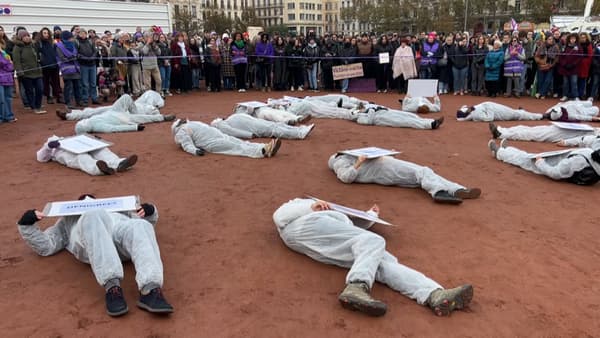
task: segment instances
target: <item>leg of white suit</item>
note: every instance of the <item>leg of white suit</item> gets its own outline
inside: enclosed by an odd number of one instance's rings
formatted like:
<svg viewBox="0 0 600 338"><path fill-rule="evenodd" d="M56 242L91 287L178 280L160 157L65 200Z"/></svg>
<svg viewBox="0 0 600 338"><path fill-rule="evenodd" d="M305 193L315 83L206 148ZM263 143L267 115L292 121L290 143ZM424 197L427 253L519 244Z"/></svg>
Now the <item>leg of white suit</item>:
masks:
<svg viewBox="0 0 600 338"><path fill-rule="evenodd" d="M320 262L350 269L346 277L346 283L359 281L367 283L370 288L375 280L375 276L385 251L385 241L383 237L371 232L328 216L320 216L307 219L302 222L291 223L281 230L281 236L287 246L296 251L304 254Z"/></svg>
<svg viewBox="0 0 600 338"><path fill-rule="evenodd" d="M164 120L164 116L159 114L151 114L147 115L143 114L130 114L130 121L131 121L137 124L141 124L157 122L163 122Z"/></svg>
<svg viewBox="0 0 600 338"><path fill-rule="evenodd" d="M264 107L258 110L255 114L257 118L263 119L268 121L288 123L290 121L297 121L300 117L292 113L282 110Z"/></svg>
<svg viewBox="0 0 600 338"><path fill-rule="evenodd" d="M82 170L88 174L93 176L102 175L102 172L98 168L96 164L97 160L88 153L80 154L75 154L65 151L60 151L55 153L54 160L70 168Z"/></svg>
<svg viewBox="0 0 600 338"><path fill-rule="evenodd" d="M534 113L528 112L522 109L518 109L514 111L517 116L517 120L541 120L543 117L543 115L538 113Z"/></svg>
<svg viewBox="0 0 600 338"><path fill-rule="evenodd" d="M112 234L112 238L119 252L123 257L132 259L136 272L136 281L139 290L148 285L153 285L156 287L162 287L163 283L163 265L160 256L160 252L152 224L142 219L131 219L124 221L120 221L114 224Z"/></svg>
<svg viewBox="0 0 600 338"><path fill-rule="evenodd" d="M307 135L311 127L302 125L300 126L292 126L282 123L274 123L271 127L270 135L264 136L262 137L275 137L287 139L304 139Z"/></svg>
<svg viewBox="0 0 600 338"><path fill-rule="evenodd" d="M112 109L112 106L104 106L106 107L90 108L86 108L82 110L73 110L69 113L66 116L67 120L73 121L76 120L80 120L88 118L97 115L101 114Z"/></svg>
<svg viewBox="0 0 600 338"><path fill-rule="evenodd" d="M106 162L109 167L115 169L119 166L118 165L125 159L119 157L107 148L104 148L90 152L90 155L97 160L100 160Z"/></svg>
<svg viewBox="0 0 600 338"><path fill-rule="evenodd" d="M496 154L496 158L501 161L520 167L528 171L533 172L537 174L543 174L537 168L534 163L535 159L530 156L531 154L513 147L509 147L503 148L502 147L497 150Z"/></svg>
<svg viewBox="0 0 600 338"><path fill-rule="evenodd" d="M137 124L114 124L104 121L98 120L93 123L92 130L87 132L113 133L116 132L122 132L137 131Z"/></svg>
<svg viewBox="0 0 600 338"><path fill-rule="evenodd" d="M439 191L447 191L453 195L457 190L461 189L465 189L465 187L456 183L450 181L441 176L436 173L431 169L429 167L421 166L417 164L405 161L402 161L408 170L413 170L418 183L422 189L426 191L432 196Z"/></svg>
<svg viewBox="0 0 600 338"><path fill-rule="evenodd" d="M85 212L77 222L79 242L74 246L80 246L82 250L76 254L76 257L82 261L90 264L98 283L102 285L114 278L123 279L123 270L121 260L111 234L113 223L109 214L103 210Z"/></svg>
<svg viewBox="0 0 600 338"><path fill-rule="evenodd" d="M205 150L211 153L258 158L262 158L265 156L262 152L265 145L260 143L255 143L244 141L228 135L224 134L220 136L212 138L212 137L206 135L200 140L194 140L195 144L200 146Z"/></svg>
<svg viewBox="0 0 600 338"><path fill-rule="evenodd" d="M431 129L432 125L433 119L422 118L415 114L407 112L394 110L381 110L375 112L376 115L374 120L375 124L381 126L398 127L402 127L418 129Z"/></svg>
<svg viewBox="0 0 600 338"><path fill-rule="evenodd" d="M113 103L112 107L114 111L121 112L130 112L128 113L134 114L138 113L137 108L133 99L128 95L122 95L118 100Z"/></svg>
<svg viewBox="0 0 600 338"><path fill-rule="evenodd" d="M376 276L377 281L384 284L410 298L415 300L420 304L424 304L433 290L440 289L444 288L433 280L421 273L406 266L399 263L396 257L386 251L377 271Z"/></svg>
<svg viewBox="0 0 600 338"><path fill-rule="evenodd" d="M500 138L505 139L526 141L549 142L557 142L564 139L581 136L589 135L592 133L572 130L562 129L555 126L537 126L533 127L521 126L509 127L511 128L498 127L498 131L501 133Z"/></svg>

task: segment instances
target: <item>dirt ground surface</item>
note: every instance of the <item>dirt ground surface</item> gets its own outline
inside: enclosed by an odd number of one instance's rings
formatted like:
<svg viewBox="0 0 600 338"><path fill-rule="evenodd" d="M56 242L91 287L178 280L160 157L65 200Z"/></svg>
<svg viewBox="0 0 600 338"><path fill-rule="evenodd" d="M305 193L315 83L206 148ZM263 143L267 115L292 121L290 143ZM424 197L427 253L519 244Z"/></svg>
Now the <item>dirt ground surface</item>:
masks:
<svg viewBox="0 0 600 338"><path fill-rule="evenodd" d="M35 153L50 135L72 135L74 122L61 122L53 113L58 106L47 105L48 115L36 116L17 107L18 123L0 125L2 185L0 223L0 331L3 337L143 336L155 337L594 337L600 326L600 216L593 211L597 207L598 187L582 187L550 180L493 159L486 145L491 136L486 123L455 121L455 112L459 105L480 103L485 97L442 96L443 114L447 120L438 131L365 126L342 120L316 120L316 128L306 141L284 141L279 153L272 159L255 159L209 154L203 157L190 156L174 144L168 123L147 125L146 131L103 135L118 155L138 154L139 162L130 172L96 178L58 164L36 162ZM130 313L114 320L105 313L104 290L98 286L90 268L65 251L51 257L38 257L20 238L15 223L26 209L43 208L46 202L75 199L84 192L103 197L136 194L158 206L160 217L156 230L164 265L164 292L176 311L168 318L156 317L134 306L138 296L132 263L126 263L123 286ZM388 313L379 319L342 309L336 297L343 288L346 270L322 264L289 250L280 239L271 216L283 202L307 194L365 210L376 202L382 210L381 217L397 226L375 225L372 230L386 238L388 249L399 261L428 275L447 288L471 282L476 292L470 308L439 319L427 308L380 284L375 284L372 295L388 304ZM327 158L337 150L374 145L403 151L398 158L431 167L441 175L469 187L481 187L482 197L457 206L437 205L426 192L417 189L341 183L327 167ZM206 122L229 115L236 102L276 97L285 93L237 92L208 93L204 91L169 98L163 112ZM557 100L510 99L498 98L497 102L541 112ZM355 96L398 108L398 94L355 94ZM529 151L557 150L554 144L510 142ZM548 122L499 122L501 126L547 124ZM45 219L40 226L48 227L55 219Z"/></svg>

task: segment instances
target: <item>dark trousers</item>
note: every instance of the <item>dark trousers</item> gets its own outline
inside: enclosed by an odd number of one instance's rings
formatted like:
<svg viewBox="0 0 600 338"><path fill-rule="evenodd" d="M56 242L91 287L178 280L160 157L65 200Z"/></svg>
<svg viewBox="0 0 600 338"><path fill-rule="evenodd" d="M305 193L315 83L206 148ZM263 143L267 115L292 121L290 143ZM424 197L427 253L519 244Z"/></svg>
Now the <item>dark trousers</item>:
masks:
<svg viewBox="0 0 600 338"><path fill-rule="evenodd" d="M290 73L289 82L290 86L295 87L296 87L296 89L301 86L303 87L304 85L304 68L302 67L289 67L288 69Z"/></svg>
<svg viewBox="0 0 600 338"><path fill-rule="evenodd" d="M176 71L173 67L172 72L172 87L176 89L184 92L188 91L192 89L192 79L191 70L189 65L180 65Z"/></svg>
<svg viewBox="0 0 600 338"><path fill-rule="evenodd" d="M236 83L236 87L238 90L241 89L246 89L246 80L245 82L246 73L247 63L242 63L234 65L235 79Z"/></svg>
<svg viewBox="0 0 600 338"><path fill-rule="evenodd" d="M488 96L493 97L494 97L498 94L500 82L500 80L490 81L486 80L486 87L488 92Z"/></svg>
<svg viewBox="0 0 600 338"><path fill-rule="evenodd" d="M43 68L43 90L44 96L49 97L53 97L57 99L61 98L62 91L60 85L60 79L59 72L58 68ZM50 95L50 87L52 90L52 95Z"/></svg>
<svg viewBox="0 0 600 338"><path fill-rule="evenodd" d="M209 64L206 65L207 75L207 79L209 79L208 83L210 83L210 87L212 91L220 91L221 87L221 65Z"/></svg>
<svg viewBox="0 0 600 338"><path fill-rule="evenodd" d="M41 105L43 96L43 82L42 78L32 78L22 77L23 84L25 88L25 93L27 97L27 100L31 108L38 110L41 109Z"/></svg>

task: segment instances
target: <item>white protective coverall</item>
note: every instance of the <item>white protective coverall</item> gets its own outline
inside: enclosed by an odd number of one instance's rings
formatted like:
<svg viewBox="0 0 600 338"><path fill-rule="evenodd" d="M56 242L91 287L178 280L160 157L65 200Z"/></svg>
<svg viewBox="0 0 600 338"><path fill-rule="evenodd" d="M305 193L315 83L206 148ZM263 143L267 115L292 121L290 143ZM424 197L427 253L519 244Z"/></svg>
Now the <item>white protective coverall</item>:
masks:
<svg viewBox="0 0 600 338"><path fill-rule="evenodd" d="M498 126L497 129L500 133L499 139L504 139L524 141L549 142L557 142L564 139L593 135L600 135L600 129L596 128L592 131L573 130L560 128L554 125L534 126L533 127L520 125L520 126L509 127L507 128Z"/></svg>
<svg viewBox="0 0 600 338"><path fill-rule="evenodd" d="M399 127L419 129L432 129L432 124L435 119L423 118L416 114L398 110L386 109L377 109L369 108L366 112L358 113L357 123L365 125L373 125L393 127Z"/></svg>
<svg viewBox="0 0 600 338"><path fill-rule="evenodd" d="M86 108L82 110L71 110L71 112L66 114L67 120L81 120L108 112L118 112L134 114L151 115L160 114L159 108L164 107L164 101L157 92L151 91L147 91L135 101L127 94L122 95L113 105L94 108Z"/></svg>
<svg viewBox="0 0 600 338"><path fill-rule="evenodd" d="M590 148L594 150L596 150L600 149L600 136L592 135L587 135L589 136L584 136L571 138L564 140L565 146L575 146L584 148L585 147Z"/></svg>
<svg viewBox="0 0 600 338"><path fill-rule="evenodd" d="M25 242L38 254L42 256L50 256L64 249L68 250L81 262L90 264L98 284L103 286L109 281L116 278L122 280L124 275L121 261L131 260L135 266L138 289L148 288L148 286L163 287L163 266L161 261L159 248L155 237L154 226L158 219L158 212L155 206L155 213L142 219L134 212L108 212L104 210L96 210L87 212L79 216L68 216L62 217L53 225L43 231L36 225L18 225L18 229Z"/></svg>
<svg viewBox="0 0 600 338"><path fill-rule="evenodd" d="M172 132L174 137L175 143L181 146L184 151L196 156L199 148L211 153L257 158L265 158L263 151L266 145L259 143L253 143L241 140L232 136L225 134L218 129L201 122L191 121L177 126L178 121L175 121L172 126Z"/></svg>
<svg viewBox="0 0 600 338"><path fill-rule="evenodd" d="M340 108L335 105L329 104L324 104L323 102L316 100L299 100L289 103L291 104L287 107L287 111L297 115L310 115L316 118L329 118L333 119L356 120L358 111L344 108Z"/></svg>
<svg viewBox="0 0 600 338"><path fill-rule="evenodd" d="M325 94L327 95L313 96L305 96L304 100L325 102L337 107L341 99L342 104L341 108L350 109L358 109L360 105L364 107L370 103L364 100L342 94ZM289 99L290 97L284 95L284 99Z"/></svg>
<svg viewBox="0 0 600 338"><path fill-rule="evenodd" d="M330 210L324 211L312 211L311 206L315 201L308 199L294 199L284 204L275 211L273 218L282 239L290 249L306 255L320 262L350 269L346 277L346 284L353 282L365 282L371 289L375 280L386 285L421 304L425 304L432 291L443 288L437 283L421 273L399 263L397 259L390 253L386 251L385 239L379 235L367 230L373 223L363 220L352 220L342 213Z"/></svg>
<svg viewBox="0 0 600 338"><path fill-rule="evenodd" d="M463 118L457 118L458 121L483 121L487 122L498 121L525 120L543 120L543 114L533 113L520 109L516 109L500 104L493 102L487 101L473 106L473 109L467 117ZM460 108L463 112L467 112L468 106L464 106Z"/></svg>
<svg viewBox="0 0 600 338"><path fill-rule="evenodd" d="M37 151L37 160L40 162L45 162L54 161L71 168L81 170L92 176L104 175L97 166L97 161L103 161L111 168L116 170L121 162L125 160L125 158L120 158L106 147L98 150L92 151L88 153L78 154L73 153L63 150L59 147L53 149L48 147L48 143L52 141L60 140L63 138L53 135L52 137L48 138L45 144Z"/></svg>
<svg viewBox="0 0 600 338"><path fill-rule="evenodd" d="M265 106L252 109L242 105L238 105L234 110L234 114L245 114L252 115L260 119L275 122L281 122L289 124L296 124L300 122L304 117L293 114L282 109Z"/></svg>
<svg viewBox="0 0 600 338"><path fill-rule="evenodd" d="M592 102L586 100L582 101L578 101L572 100L573 101L562 102L555 105L549 108L546 113L550 114L550 118L553 120L561 120L578 121L592 121L592 118L597 116L600 110L598 107L594 106ZM567 112L568 116L563 116L562 109L560 108L565 108Z"/></svg>
<svg viewBox="0 0 600 338"><path fill-rule="evenodd" d="M165 118L164 115L158 114L131 114L127 112L122 112L110 111L99 115L95 115L89 118L78 121L75 126L75 133L77 134L98 132L99 133L129 132L138 130L138 125L155 122L163 122Z"/></svg>
<svg viewBox="0 0 600 338"><path fill-rule="evenodd" d="M304 139L310 132L314 126L314 124L306 126L302 125L298 126L291 126L282 122L273 122L256 118L246 114L233 114L225 120L218 118L211 122L211 126L215 127L225 134L239 138L268 137L274 137L288 139Z"/></svg>
<svg viewBox="0 0 600 338"><path fill-rule="evenodd" d="M536 161L531 154L514 147L499 147L496 152L496 158L502 161L522 168L526 170L540 175L544 175L555 180L561 180L571 178L573 174L591 165L600 176L600 164L591 159L591 155L594 150L587 148L575 149L568 153L547 157L540 161Z"/></svg>
<svg viewBox="0 0 600 338"><path fill-rule="evenodd" d="M416 113L419 107L424 106L428 108L430 113L437 112L441 112L441 102L439 97L437 96L434 97L434 102L432 103L428 98L424 97L413 97L407 96L402 99L402 110L408 112Z"/></svg>
<svg viewBox="0 0 600 338"><path fill-rule="evenodd" d="M458 189L467 189L466 187L450 181L438 175L431 169L427 167L418 165L414 163L397 159L390 156L385 156L374 159L366 160L357 170L354 166L358 157L342 154L334 154L329 159L328 164L329 168L335 172L339 180L345 183L371 183L389 186L397 186L411 188L421 188L426 191L432 196L439 191L446 191L453 195Z"/></svg>

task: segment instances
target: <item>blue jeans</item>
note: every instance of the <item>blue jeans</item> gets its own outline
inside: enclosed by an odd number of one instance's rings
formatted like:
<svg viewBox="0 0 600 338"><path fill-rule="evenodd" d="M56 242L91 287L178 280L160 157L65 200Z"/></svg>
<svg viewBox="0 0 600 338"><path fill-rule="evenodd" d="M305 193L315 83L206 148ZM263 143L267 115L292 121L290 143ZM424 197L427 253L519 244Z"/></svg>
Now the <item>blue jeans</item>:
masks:
<svg viewBox="0 0 600 338"><path fill-rule="evenodd" d="M64 85L63 93L64 95L64 99L65 105L70 106L71 101L71 97L74 96L75 98L76 103L80 103L81 99L79 83L79 79L63 79Z"/></svg>
<svg viewBox="0 0 600 338"><path fill-rule="evenodd" d="M200 88L200 69L198 68L192 68L192 88Z"/></svg>
<svg viewBox="0 0 600 338"><path fill-rule="evenodd" d="M591 97L595 99L596 99L598 95L598 91L600 86L600 73L598 74L592 74L592 84L590 96Z"/></svg>
<svg viewBox="0 0 600 338"><path fill-rule="evenodd" d="M584 78L578 77L578 97L583 98L586 96L586 90L587 78Z"/></svg>
<svg viewBox="0 0 600 338"><path fill-rule="evenodd" d="M159 66L159 70L161 78L162 86L161 90L165 92L169 90L170 86L171 70L171 66Z"/></svg>
<svg viewBox="0 0 600 338"><path fill-rule="evenodd" d="M92 101L97 101L96 75L96 66L87 66L81 65L80 68L81 79L80 82L80 90L84 104L88 102L88 98L91 97Z"/></svg>
<svg viewBox="0 0 600 338"><path fill-rule="evenodd" d="M23 77L23 84L25 88L25 93L27 97L27 100L31 108L38 110L41 109L42 100L43 96L43 82L42 77L36 78L29 78Z"/></svg>
<svg viewBox="0 0 600 338"><path fill-rule="evenodd" d="M12 90L13 86L0 86L0 122L8 122L14 120L14 115L12 109Z"/></svg>
<svg viewBox="0 0 600 338"><path fill-rule="evenodd" d="M574 99L578 97L577 81L578 79L577 75L570 75L566 76L563 76L563 96L567 96L570 99Z"/></svg>
<svg viewBox="0 0 600 338"><path fill-rule="evenodd" d="M317 90L318 88L317 75L318 67L318 63L315 63L310 66L307 69L308 80L310 89Z"/></svg>
<svg viewBox="0 0 600 338"><path fill-rule="evenodd" d="M546 96L548 95L548 91L550 88L551 83L552 85L553 74L552 70L546 71L539 71L538 69L537 76L537 93L541 96Z"/></svg>
<svg viewBox="0 0 600 338"><path fill-rule="evenodd" d="M346 79L341 80L341 89L344 93L345 92L348 90L349 84L349 80L348 78Z"/></svg>
<svg viewBox="0 0 600 338"><path fill-rule="evenodd" d="M466 82L467 77L468 67L465 67L461 69L455 68L457 67L452 67L453 79L454 88L454 92L465 91L466 89Z"/></svg>

